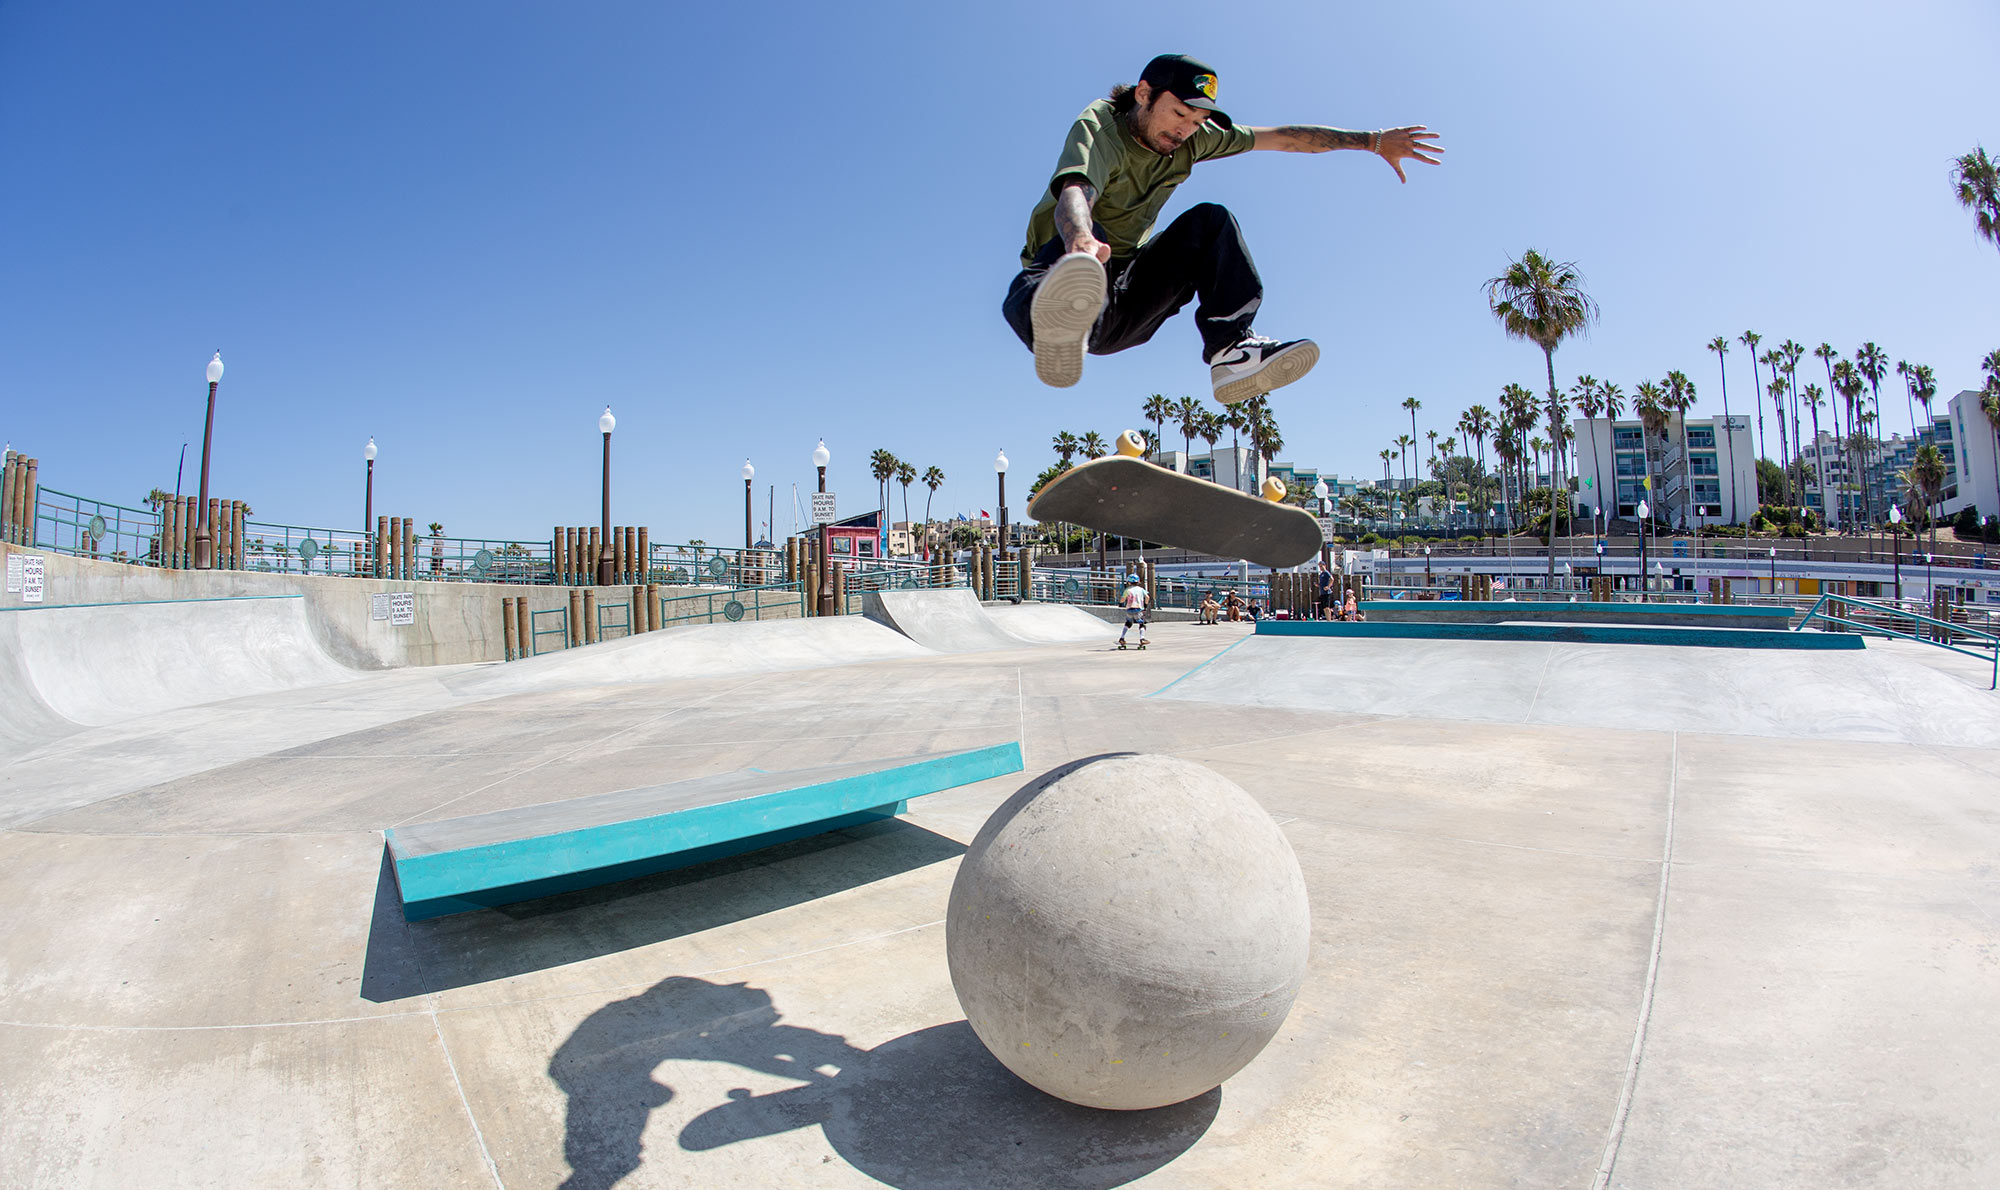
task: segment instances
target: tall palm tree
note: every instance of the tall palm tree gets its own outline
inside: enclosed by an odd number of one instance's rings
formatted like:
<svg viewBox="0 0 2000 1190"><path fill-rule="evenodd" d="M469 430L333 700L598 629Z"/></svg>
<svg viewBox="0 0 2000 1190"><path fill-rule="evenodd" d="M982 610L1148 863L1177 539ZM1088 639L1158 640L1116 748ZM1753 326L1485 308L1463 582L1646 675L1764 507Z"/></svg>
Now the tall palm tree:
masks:
<svg viewBox="0 0 2000 1190"><path fill-rule="evenodd" d="M1974 150L1955 159L1953 169L1953 183L1954 195L1962 206L1973 212L1976 234L2000 248L2000 168L1981 146L1976 146Z"/></svg>
<svg viewBox="0 0 2000 1190"><path fill-rule="evenodd" d="M1209 445L1211 456L1224 427L1221 417L1213 411L1204 409L1201 414L1195 434ZM1212 464L1211 469L1211 479L1217 478Z"/></svg>
<svg viewBox="0 0 2000 1190"><path fill-rule="evenodd" d="M1649 495L1657 495L1652 483L1652 452L1650 439L1656 436L1663 437L1667 423L1666 392L1658 383L1647 380L1639 383L1635 389L1633 410L1642 422L1644 433L1642 441L1642 456L1645 475L1644 486ZM1665 511L1656 507L1650 510L1656 514Z"/></svg>
<svg viewBox="0 0 2000 1190"><path fill-rule="evenodd" d="M1828 499L1826 481L1826 460L1822 457L1819 446L1820 440L1820 427L1819 410L1825 402L1825 392L1816 384L1808 384L1804 390L1802 400L1810 413L1814 432L1813 440L1815 454L1814 481L1821 496L1821 530L1825 530L1827 523Z"/></svg>
<svg viewBox="0 0 2000 1190"><path fill-rule="evenodd" d="M1601 459L1595 445L1594 419L1602 412L1602 402L1598 394L1598 383L1592 375L1581 375L1570 391L1573 405L1584 418L1586 430L1590 437L1592 450L1594 495L1593 500L1594 510L1603 507L1603 493ZM1593 511L1593 525L1596 519Z"/></svg>
<svg viewBox="0 0 2000 1190"><path fill-rule="evenodd" d="M1384 465L1384 484L1385 488L1389 485L1391 477L1390 472L1390 460L1395 452L1390 449L1386 448L1379 452L1379 456Z"/></svg>
<svg viewBox="0 0 2000 1190"><path fill-rule="evenodd" d="M1528 459L1527 438L1537 419L1536 403L1533 394L1522 385L1511 383L1504 386L1500 396L1503 418L1501 433L1511 439L1513 450L1511 456L1516 500L1524 499L1527 491L1533 484L1523 465Z"/></svg>
<svg viewBox="0 0 2000 1190"><path fill-rule="evenodd" d="M1859 406L1864 383L1858 371L1851 362L1841 359L1830 369L1830 383L1847 417L1847 434L1842 441L1843 470L1851 482L1863 479L1858 484L1861 497L1861 515L1864 523L1872 523L1872 498L1864 477L1865 463L1857 467L1853 460L1856 453L1865 453L1864 440L1859 436L1861 410ZM1846 519L1843 511L1843 525Z"/></svg>
<svg viewBox="0 0 2000 1190"><path fill-rule="evenodd" d="M1461 417L1457 428L1467 441L1468 445L1476 449L1481 474L1483 477L1487 437L1492 431L1494 424L1494 415L1488 407L1475 403ZM1488 507L1482 503L1481 510L1481 523L1482 535L1489 529L1487 516Z"/></svg>
<svg viewBox="0 0 2000 1190"><path fill-rule="evenodd" d="M1943 485L1947 471L1941 452L1935 444L1927 442L1916 448L1910 464L1899 472L1898 478L1903 484L1913 507L1921 507L1924 511L1924 518L1931 531L1931 547L1935 550L1935 507L1941 498Z"/></svg>
<svg viewBox="0 0 2000 1190"><path fill-rule="evenodd" d="M936 493L945 481L946 476L938 466L931 466L922 474L921 481L927 488L924 546L924 554L928 557L932 504Z"/></svg>
<svg viewBox="0 0 2000 1190"><path fill-rule="evenodd" d="M1886 354L1872 340L1864 343L1855 351L1854 360L1857 370L1869 386L1875 421L1873 452L1879 457L1881 450L1881 435L1879 393L1879 386L1887 371L1888 365Z"/></svg>
<svg viewBox="0 0 2000 1190"><path fill-rule="evenodd" d="M898 460L895 478L902 489L905 518L905 523L909 523L909 487L919 477L915 466L905 461Z"/></svg>
<svg viewBox="0 0 2000 1190"><path fill-rule="evenodd" d="M1416 413L1421 407L1421 403L1416 397L1407 397L1401 403L1401 407L1409 413L1411 418L1411 437L1414 442L1418 435L1416 423Z"/></svg>
<svg viewBox="0 0 2000 1190"><path fill-rule="evenodd" d="M1143 404L1142 411L1144 419L1153 423L1155 430L1153 440L1156 446L1164 440L1164 431L1165 423L1173 414L1174 404L1158 392L1148 397Z"/></svg>
<svg viewBox="0 0 2000 1190"><path fill-rule="evenodd" d="M1918 364L1911 367L1911 391L1918 405L1925 410L1924 417L1927 422L1932 420L1931 405L1936 396L1937 388L1934 370L1928 365Z"/></svg>
<svg viewBox="0 0 2000 1190"><path fill-rule="evenodd" d="M1281 431L1270 410L1268 402L1264 396L1258 396L1243 404L1250 405L1250 433L1253 449L1262 463L1257 476L1260 483L1275 460L1276 455L1285 445Z"/></svg>
<svg viewBox="0 0 2000 1190"><path fill-rule="evenodd" d="M1785 487L1780 497L1784 503L1790 504L1790 463L1791 455L1788 444L1785 413L1783 402L1785 390L1781 373L1782 355L1776 348L1765 351L1757 360L1768 368L1773 378L1763 394L1772 401L1780 444L1778 464L1785 479Z"/></svg>
<svg viewBox="0 0 2000 1190"><path fill-rule="evenodd" d="M1906 394L1906 413L1912 428L1913 438L1917 431L1914 409L1914 379L1912 375L1912 365L1906 360L1898 360L1894 365L1894 371L1904 381Z"/></svg>
<svg viewBox="0 0 2000 1190"><path fill-rule="evenodd" d="M1803 442L1796 375L1798 364L1806 350L1800 343L1787 339L1778 349L1787 383L1790 404L1792 440L1794 449L1795 463L1803 467ZM1799 504L1803 504L1804 479L1801 471Z"/></svg>
<svg viewBox="0 0 2000 1190"><path fill-rule="evenodd" d="M1436 429L1425 430L1425 436L1428 442L1429 450L1429 462L1430 468L1434 474L1437 467L1437 448L1439 433Z"/></svg>
<svg viewBox="0 0 2000 1190"><path fill-rule="evenodd" d="M893 454L885 449L877 449L872 453L870 462L872 474L878 485L878 508L881 519L886 522L888 516L889 484L895 475L900 462Z"/></svg>
<svg viewBox="0 0 2000 1190"><path fill-rule="evenodd" d="M1729 471L1730 497L1729 505L1731 524L1740 518L1737 503L1736 475L1733 454L1733 433L1729 428L1731 421L1727 394L1725 357L1729 349L1728 336L1718 335L1708 343L1707 348L1717 355L1724 415L1725 452Z"/></svg>
<svg viewBox="0 0 2000 1190"><path fill-rule="evenodd" d="M1751 358L1753 374L1752 404L1757 408L1757 431L1756 452L1760 458L1768 457L1768 443L1766 439L1761 398L1762 382L1757 369L1760 361L1756 349L1762 337L1753 331L1746 331L1737 339L1745 347Z"/></svg>
<svg viewBox="0 0 2000 1190"><path fill-rule="evenodd" d="M1681 456L1684 468L1683 523L1695 520L1693 497L1694 491L1692 461L1689 454L1686 421L1696 396L1696 386L1686 374L1678 370L1672 370L1665 374L1663 405L1681 425Z"/></svg>
<svg viewBox="0 0 2000 1190"><path fill-rule="evenodd" d="M1410 448L1415 445L1415 440L1411 435L1400 434L1393 440L1399 451L1399 458L1404 480L1404 489L1407 493L1409 486L1409 466L1408 453Z"/></svg>
<svg viewBox="0 0 2000 1190"><path fill-rule="evenodd" d="M1088 459L1094 459L1102 457L1109 452L1109 444L1097 431L1089 431L1079 439L1079 451Z"/></svg>
<svg viewBox="0 0 2000 1190"><path fill-rule="evenodd" d="M1604 381L1598 384L1597 394L1607 421L1607 440L1615 461L1615 422L1625 413L1625 395L1621 387L1614 382ZM1608 531L1610 517L1616 514L1618 506L1618 478L1614 468L1613 483L1607 506L1606 525Z"/></svg>
<svg viewBox="0 0 2000 1190"><path fill-rule="evenodd" d="M1530 341L1544 351L1552 438L1560 441L1560 425L1556 411L1560 405L1553 367L1553 353L1563 341L1584 334L1599 315L1599 307L1584 288L1584 280L1573 262L1555 262L1530 249L1501 274L1489 280L1486 287L1490 309L1509 337ZM1553 588L1556 521L1552 511L1548 542L1548 583Z"/></svg>
<svg viewBox="0 0 2000 1190"><path fill-rule="evenodd" d="M1200 424L1200 420L1204 410L1200 403L1193 398L1183 396L1175 406L1173 411L1177 427L1184 435L1184 451L1190 458L1191 471L1191 442Z"/></svg>
<svg viewBox="0 0 2000 1190"><path fill-rule="evenodd" d="M1054 435L1051 444L1052 448L1058 455L1066 471L1070 465L1072 458L1080 448L1080 442L1074 434L1065 430Z"/></svg>
<svg viewBox="0 0 2000 1190"><path fill-rule="evenodd" d="M1821 360L1826 370L1828 379L1827 390L1830 395L1828 402L1830 417L1833 423L1832 430L1833 445L1837 448L1841 447L1840 412L1839 390L1834 377L1834 366L1839 354L1829 343L1823 342L1812 350L1812 354ZM1830 528L1832 521L1823 522L1822 530ZM1827 488L1822 474L1822 493ZM1838 494L1839 488L1837 484L1834 489ZM1844 511L1841 516L1844 525Z"/></svg>

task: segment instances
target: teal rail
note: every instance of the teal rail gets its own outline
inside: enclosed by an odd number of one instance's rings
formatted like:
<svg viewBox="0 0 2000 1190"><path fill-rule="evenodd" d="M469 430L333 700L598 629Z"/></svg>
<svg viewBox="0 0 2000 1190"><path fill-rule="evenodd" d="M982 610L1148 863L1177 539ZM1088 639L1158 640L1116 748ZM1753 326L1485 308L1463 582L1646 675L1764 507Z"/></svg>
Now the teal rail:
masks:
<svg viewBox="0 0 2000 1190"><path fill-rule="evenodd" d="M799 618L805 614L805 596L797 582L676 596L662 596L660 600L660 624L662 628L676 624L731 622L780 618Z"/></svg>
<svg viewBox="0 0 2000 1190"><path fill-rule="evenodd" d="M618 637L631 635L631 603L622 601L599 603L596 608L597 616L597 640L601 642Z"/></svg>
<svg viewBox="0 0 2000 1190"><path fill-rule="evenodd" d="M156 566L162 566L161 517L157 512L88 499L38 485L34 505L35 522L32 545L36 548L88 558Z"/></svg>
<svg viewBox="0 0 2000 1190"><path fill-rule="evenodd" d="M2000 690L2000 635L1991 634L1891 606L1849 596L1821 595L1794 630L1803 632L1807 623L1816 618L1854 632L1914 641L1987 661L1986 648L1968 649L1952 643L1955 637L1965 637L1992 648L1993 675L1989 689ZM1942 639L1898 631L1881 623L1879 617L1911 621L1913 630L1919 624L1939 629ZM1826 613L1822 608L1829 602L1840 604L1843 608L1858 607L1877 613L1878 619L1867 621Z"/></svg>
<svg viewBox="0 0 2000 1190"><path fill-rule="evenodd" d="M532 611L530 617L530 638L528 651L530 656L537 656L545 651L552 652L567 648L570 635L567 607L545 610ZM546 650L542 647L543 638L554 636L557 640ZM544 627L544 622L551 623L553 627Z"/></svg>

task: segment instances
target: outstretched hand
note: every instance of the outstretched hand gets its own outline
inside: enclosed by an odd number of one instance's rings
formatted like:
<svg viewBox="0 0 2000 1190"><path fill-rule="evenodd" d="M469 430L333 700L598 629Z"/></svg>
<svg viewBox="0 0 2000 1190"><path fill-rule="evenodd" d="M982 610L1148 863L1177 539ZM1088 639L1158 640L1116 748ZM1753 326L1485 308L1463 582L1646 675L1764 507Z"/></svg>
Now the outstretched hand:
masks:
<svg viewBox="0 0 2000 1190"><path fill-rule="evenodd" d="M1408 183L1402 164L1406 160L1414 160L1434 165L1442 162L1428 153L1443 153L1443 147L1433 143L1439 134L1428 132L1425 126L1419 125L1383 130L1379 133L1380 140L1376 152L1395 170L1400 182Z"/></svg>

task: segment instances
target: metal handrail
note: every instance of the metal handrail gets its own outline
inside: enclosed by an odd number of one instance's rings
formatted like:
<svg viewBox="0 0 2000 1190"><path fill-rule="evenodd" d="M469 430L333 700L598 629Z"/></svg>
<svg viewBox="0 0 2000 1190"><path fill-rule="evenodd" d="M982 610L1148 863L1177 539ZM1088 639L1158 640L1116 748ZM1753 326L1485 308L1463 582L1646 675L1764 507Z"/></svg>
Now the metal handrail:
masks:
<svg viewBox="0 0 2000 1190"><path fill-rule="evenodd" d="M1871 633L1930 645L1975 658L1986 659L1985 650L1973 651L1949 643L1954 635L1979 639L1993 645L1993 679L1988 689L2000 690L2000 636L1976 631L1967 627L1863 599L1829 594L1820 597L1793 631L1803 631L1807 623L1816 617L1825 622L1838 624L1862 634ZM1889 616L1943 629L1945 639L1937 640L1895 631L1881 625L1825 613L1821 607L1830 600L1845 605L1857 605Z"/></svg>

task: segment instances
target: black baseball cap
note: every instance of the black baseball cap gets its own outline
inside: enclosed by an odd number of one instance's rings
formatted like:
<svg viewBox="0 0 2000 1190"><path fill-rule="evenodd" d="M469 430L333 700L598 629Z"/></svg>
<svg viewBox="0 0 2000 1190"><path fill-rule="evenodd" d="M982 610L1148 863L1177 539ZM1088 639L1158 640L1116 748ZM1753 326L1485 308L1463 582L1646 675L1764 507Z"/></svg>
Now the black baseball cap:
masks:
<svg viewBox="0 0 2000 1190"><path fill-rule="evenodd" d="M1213 122L1226 129L1233 128L1233 121L1216 105L1217 77L1213 67L1185 55L1170 54L1157 56L1149 62L1141 73L1140 80L1159 90L1165 90L1189 106L1209 112Z"/></svg>

